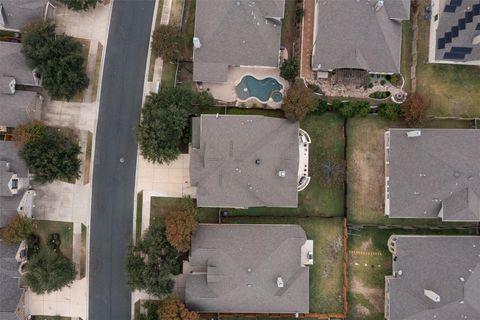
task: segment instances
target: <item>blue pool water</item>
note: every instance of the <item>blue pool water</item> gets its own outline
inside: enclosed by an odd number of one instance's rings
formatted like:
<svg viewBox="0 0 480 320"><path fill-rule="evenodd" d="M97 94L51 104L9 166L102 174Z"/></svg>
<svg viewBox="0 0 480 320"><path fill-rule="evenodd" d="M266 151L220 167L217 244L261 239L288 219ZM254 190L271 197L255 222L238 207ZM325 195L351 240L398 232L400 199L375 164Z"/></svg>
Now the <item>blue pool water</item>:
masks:
<svg viewBox="0 0 480 320"><path fill-rule="evenodd" d="M261 102L266 103L271 97L274 102L281 102L283 98L283 94L279 91L284 87L275 79L270 77L265 79L259 80L252 76L248 75L243 77L239 84L236 87L236 92L238 97L242 100L246 100L251 97L255 97L261 101Z"/></svg>

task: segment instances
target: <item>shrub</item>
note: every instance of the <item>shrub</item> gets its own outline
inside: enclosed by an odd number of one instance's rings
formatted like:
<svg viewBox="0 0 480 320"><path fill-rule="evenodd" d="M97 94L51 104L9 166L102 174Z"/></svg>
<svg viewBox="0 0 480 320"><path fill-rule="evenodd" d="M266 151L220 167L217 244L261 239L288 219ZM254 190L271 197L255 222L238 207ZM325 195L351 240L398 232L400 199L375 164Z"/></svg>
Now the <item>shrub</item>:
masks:
<svg viewBox="0 0 480 320"><path fill-rule="evenodd" d="M37 254L40 250L40 238L36 235L32 233L28 235L27 240L27 248L28 246L27 252L27 256L30 258Z"/></svg>
<svg viewBox="0 0 480 320"><path fill-rule="evenodd" d="M369 95L370 98L377 99L385 99L389 97L390 96L390 92L388 91L378 91Z"/></svg>
<svg viewBox="0 0 480 320"><path fill-rule="evenodd" d="M369 114L370 110L370 106L368 102L360 101L353 102L349 101L342 102L338 100L334 100L332 104L333 110L338 112L342 117L347 118L351 118L356 116L365 117Z"/></svg>
<svg viewBox="0 0 480 320"><path fill-rule="evenodd" d="M95 8L97 2L100 2L100 0L59 0L60 2L64 4L70 9L75 11L79 11L83 10L85 11L91 8Z"/></svg>
<svg viewBox="0 0 480 320"><path fill-rule="evenodd" d="M303 17L304 17L304 9L301 7L297 7L296 10L295 14L296 20L296 22L297 24L301 22Z"/></svg>
<svg viewBox="0 0 480 320"><path fill-rule="evenodd" d="M57 233L52 233L54 234L49 234L47 240L47 244L50 249L52 249L52 251L56 252L59 250L61 242L60 235Z"/></svg>
<svg viewBox="0 0 480 320"><path fill-rule="evenodd" d="M315 109L315 113L320 115L328 111L329 107L328 103L326 100L320 99L317 102L316 108Z"/></svg>
<svg viewBox="0 0 480 320"><path fill-rule="evenodd" d="M180 252L186 252L190 249L190 245L192 234L197 228L198 224L195 219L193 211L171 211L166 214L165 218L166 236L168 241L174 248Z"/></svg>
<svg viewBox="0 0 480 320"><path fill-rule="evenodd" d="M430 106L430 101L426 99L421 96L414 94L405 101L402 106L402 110L405 120L409 126L416 126L420 124L425 120L426 114Z"/></svg>
<svg viewBox="0 0 480 320"><path fill-rule="evenodd" d="M160 57L166 62L175 62L179 59L181 51L182 39L182 34L180 28L176 26L170 25L161 25L157 28L156 28L152 36L152 51L155 57Z"/></svg>
<svg viewBox="0 0 480 320"><path fill-rule="evenodd" d="M159 318L163 320L200 320L198 313L188 310L183 302L175 296L171 295L166 298L160 302L158 313Z"/></svg>
<svg viewBox="0 0 480 320"><path fill-rule="evenodd" d="M316 106L316 102L312 92L304 85L302 81L297 81L287 90L286 95L283 102L282 108L284 111L286 118L292 121L300 121L304 119L306 115L314 110Z"/></svg>
<svg viewBox="0 0 480 320"><path fill-rule="evenodd" d="M4 241L8 243L18 243L27 238L29 234L31 234L33 230L33 224L31 219L19 214L17 214L8 222L6 226L0 229L0 238Z"/></svg>
<svg viewBox="0 0 480 320"><path fill-rule="evenodd" d="M380 82L380 83L382 86L386 84L386 80L382 79Z"/></svg>
<svg viewBox="0 0 480 320"><path fill-rule="evenodd" d="M397 85L400 80L400 78L398 74L393 74L392 76L391 74L390 80L389 80L392 84Z"/></svg>
<svg viewBox="0 0 480 320"><path fill-rule="evenodd" d="M300 65L298 61L294 59L286 59L282 64L280 68L280 76L285 79L289 81L291 81L298 77L300 72Z"/></svg>
<svg viewBox="0 0 480 320"><path fill-rule="evenodd" d="M374 85L371 81L368 85L368 88L373 88Z"/></svg>
<svg viewBox="0 0 480 320"><path fill-rule="evenodd" d="M37 138L44 132L45 126L39 120L34 122L20 125L16 127L13 132L13 140L18 146L23 147L30 139Z"/></svg>
<svg viewBox="0 0 480 320"><path fill-rule="evenodd" d="M402 114L402 110L400 105L392 103L383 103L378 106L377 110L379 115L391 121L396 121L400 118Z"/></svg>
<svg viewBox="0 0 480 320"><path fill-rule="evenodd" d="M309 89L316 93L320 93L321 91L320 87L317 85L312 83L308 83L307 86Z"/></svg>

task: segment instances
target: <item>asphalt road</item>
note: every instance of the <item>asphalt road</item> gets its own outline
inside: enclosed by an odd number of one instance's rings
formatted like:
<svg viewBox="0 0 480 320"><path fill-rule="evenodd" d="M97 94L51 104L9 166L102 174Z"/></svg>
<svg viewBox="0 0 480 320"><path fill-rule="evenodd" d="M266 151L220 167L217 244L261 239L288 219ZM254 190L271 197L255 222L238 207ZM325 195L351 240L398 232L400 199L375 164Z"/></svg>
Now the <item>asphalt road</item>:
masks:
<svg viewBox="0 0 480 320"><path fill-rule="evenodd" d="M155 0L114 0L103 75L98 123L97 127L93 179L93 183L90 250L89 320L125 320L131 318L131 295L126 285L124 262L127 248L131 240L132 228L135 174L137 150L133 130L139 119L142 98L147 55Z"/></svg>

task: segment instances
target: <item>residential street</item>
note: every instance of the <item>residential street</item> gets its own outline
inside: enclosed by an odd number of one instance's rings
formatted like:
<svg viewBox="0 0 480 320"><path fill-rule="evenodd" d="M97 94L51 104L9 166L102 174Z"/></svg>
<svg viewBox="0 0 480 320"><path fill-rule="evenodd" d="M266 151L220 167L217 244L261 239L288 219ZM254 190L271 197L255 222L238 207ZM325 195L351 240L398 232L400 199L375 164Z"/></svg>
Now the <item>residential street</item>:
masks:
<svg viewBox="0 0 480 320"><path fill-rule="evenodd" d="M124 262L127 247L131 240L133 203L137 146L134 139L133 128L139 120L143 89L147 54L155 0L118 0L113 2L113 8L103 75L98 122L96 136L93 182L90 250L89 320L131 319L131 295L126 285Z"/></svg>

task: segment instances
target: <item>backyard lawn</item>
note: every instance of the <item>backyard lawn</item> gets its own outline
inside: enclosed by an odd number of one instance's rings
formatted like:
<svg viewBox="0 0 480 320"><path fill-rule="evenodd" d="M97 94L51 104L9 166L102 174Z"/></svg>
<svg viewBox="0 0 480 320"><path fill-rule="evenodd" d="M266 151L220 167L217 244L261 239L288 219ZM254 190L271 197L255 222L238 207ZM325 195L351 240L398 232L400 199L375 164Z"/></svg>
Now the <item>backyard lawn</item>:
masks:
<svg viewBox="0 0 480 320"><path fill-rule="evenodd" d="M405 80L404 89L407 93L411 93L411 77L412 55L412 41L413 35L411 21L403 21L402 24L402 40L401 63L401 72Z"/></svg>
<svg viewBox="0 0 480 320"><path fill-rule="evenodd" d="M389 237L394 234L406 234L433 235L437 234L448 235L469 235L476 234L474 230L430 230L426 229L414 230L392 229L393 230L375 229L366 229L362 230L350 230L348 240L348 254L349 286L348 298L349 306L349 319L356 320L384 320L384 276L391 275L392 269L392 257L387 247L387 242Z"/></svg>
<svg viewBox="0 0 480 320"><path fill-rule="evenodd" d="M385 178L384 171L384 132L390 127L406 127L402 122L391 122L377 116L370 116L366 118L354 118L348 120L347 129L348 142L347 151L347 165L348 169L347 180L348 191L347 196L347 203L349 223L356 224L393 224L397 225L408 224L420 224L424 225L441 224L440 220L432 219L391 219L384 216L384 182ZM434 120L424 124L423 127L430 128L471 128L471 121L449 120ZM455 224L441 223L445 225L454 226Z"/></svg>
<svg viewBox="0 0 480 320"><path fill-rule="evenodd" d="M437 116L480 117L480 109L477 102L480 101L480 68L475 66L466 66L442 64L427 64L428 58L429 28L429 22L422 18L422 13L419 16L419 38L418 49L417 80L417 91L420 95L431 98L432 105L431 114ZM427 0L420 0L420 10L423 10L424 4L428 2Z"/></svg>
<svg viewBox="0 0 480 320"><path fill-rule="evenodd" d="M48 235L58 233L60 236L61 241L60 250L62 254L72 260L73 232L73 223L67 222L52 221L42 220L34 220L34 233L40 237L40 245L46 248L47 244Z"/></svg>
<svg viewBox="0 0 480 320"><path fill-rule="evenodd" d="M334 113L328 113L323 115L311 115L301 122L301 128L308 132L312 141L309 151L309 173L311 180L307 188L299 193L299 201L298 208L268 208L262 207L249 209L248 214L252 216L300 216L343 217L344 213L344 195L343 178L338 181L329 181L325 176L327 173L325 167L330 166L342 166L344 161L344 141L343 130L344 120ZM233 215L244 215L247 211L243 209L233 209L228 211Z"/></svg>
<svg viewBox="0 0 480 320"><path fill-rule="evenodd" d="M268 217L254 218L246 216L243 217L234 217L223 219L223 223L253 223L276 224L298 224L304 229L308 239L314 240L314 263L310 268L310 313L343 313L343 285L344 281L343 266L343 218L302 218Z"/></svg>

